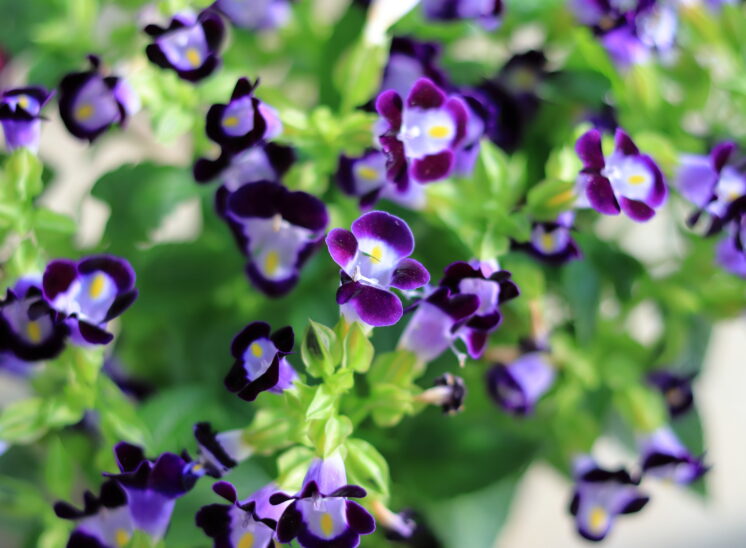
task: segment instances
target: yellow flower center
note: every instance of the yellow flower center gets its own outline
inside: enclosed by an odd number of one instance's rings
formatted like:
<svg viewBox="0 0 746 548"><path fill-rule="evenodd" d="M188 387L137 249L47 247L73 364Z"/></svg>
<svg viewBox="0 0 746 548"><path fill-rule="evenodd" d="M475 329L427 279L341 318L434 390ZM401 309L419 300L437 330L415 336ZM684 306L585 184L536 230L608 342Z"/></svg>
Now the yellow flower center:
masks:
<svg viewBox="0 0 746 548"><path fill-rule="evenodd" d="M24 95L23 95L19 97L18 101L18 105L24 109L28 109L30 102L28 97Z"/></svg>
<svg viewBox="0 0 746 548"><path fill-rule="evenodd" d="M187 60L192 67L196 68L200 66L202 62L202 59L200 53L197 49L192 47L187 49L185 54Z"/></svg>
<svg viewBox="0 0 746 548"><path fill-rule="evenodd" d="M440 139L445 138L448 136L450 132L448 127L441 125L437 125L435 126L431 126L428 130L428 135L432 138Z"/></svg>
<svg viewBox="0 0 746 548"><path fill-rule="evenodd" d="M116 530L115 535L115 541L117 547L123 547L127 545L130 539L130 534L125 530L120 528Z"/></svg>
<svg viewBox="0 0 746 548"><path fill-rule="evenodd" d="M547 233L546 233L541 236L540 241L541 239L541 245L543 249L548 251L552 249L554 244L554 240L551 234Z"/></svg>
<svg viewBox="0 0 746 548"><path fill-rule="evenodd" d="M363 179L369 181L374 181L378 179L378 172L374 169L368 166L361 166L358 170L358 175Z"/></svg>
<svg viewBox="0 0 746 548"><path fill-rule="evenodd" d="M41 328L37 321L32 321L27 324L26 328L26 332L29 339L34 343L39 343L42 337Z"/></svg>
<svg viewBox="0 0 746 548"><path fill-rule="evenodd" d="M279 267L280 260L279 253L273 249L272 251L268 252L265 258L265 269L269 275L274 275Z"/></svg>
<svg viewBox="0 0 746 548"><path fill-rule="evenodd" d="M243 534L238 543L238 548L253 548L254 546L255 538L253 534L249 532Z"/></svg>
<svg viewBox="0 0 746 548"><path fill-rule="evenodd" d="M257 357L258 358L262 356L263 354L263 350L260 344L256 342L255 342L250 345L250 350L253 356Z"/></svg>
<svg viewBox="0 0 746 548"><path fill-rule="evenodd" d="M638 185L644 182L646 178L642 175L636 174L634 175L633 175L628 178L628 182L633 185Z"/></svg>
<svg viewBox="0 0 746 548"><path fill-rule="evenodd" d="M85 121L89 120L93 116L94 112L94 107L90 104L85 104L78 107L75 112L75 117L80 120Z"/></svg>
<svg viewBox="0 0 746 548"><path fill-rule="evenodd" d="M605 528L607 524L608 520L608 513L601 506L595 506L591 511L589 515L589 521L588 525L592 532L597 533L602 532Z"/></svg>
<svg viewBox="0 0 746 548"><path fill-rule="evenodd" d="M89 287L89 296L93 299L98 299L102 294L105 287L106 280L104 274L98 273L94 278L92 282Z"/></svg>
<svg viewBox="0 0 746 548"><path fill-rule="evenodd" d="M380 245L376 245L371 251L370 256L371 260L380 263L383 255L383 249Z"/></svg>
<svg viewBox="0 0 746 548"><path fill-rule="evenodd" d="M238 124L238 118L235 116L229 116L223 120L223 125L226 127L232 128L237 126Z"/></svg>
<svg viewBox="0 0 746 548"><path fill-rule="evenodd" d="M331 515L327 512L323 513L320 519L320 526L323 533L326 537L332 536L333 528L333 520Z"/></svg>

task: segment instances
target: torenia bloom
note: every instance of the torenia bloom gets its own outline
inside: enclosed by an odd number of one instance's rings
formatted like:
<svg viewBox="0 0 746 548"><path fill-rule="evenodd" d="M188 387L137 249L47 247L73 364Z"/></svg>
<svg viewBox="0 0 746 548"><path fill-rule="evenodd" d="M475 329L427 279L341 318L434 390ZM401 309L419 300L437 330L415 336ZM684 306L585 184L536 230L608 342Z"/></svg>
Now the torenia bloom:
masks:
<svg viewBox="0 0 746 548"><path fill-rule="evenodd" d="M235 393L242 399L252 402L263 391L269 390L274 393L281 393L291 386L297 375L291 365L285 360L285 356L291 352L294 342L294 335L291 327L284 327L270 334L271 327L265 322L253 322L246 327L234 339L230 350L236 361L225 379L225 384L229 391Z"/></svg>
<svg viewBox="0 0 746 548"><path fill-rule="evenodd" d="M168 527L176 499L186 494L193 486L198 476L192 473L192 466L189 461L173 453L163 453L154 461L146 459L141 448L121 441L115 447L115 454L121 474L103 474L116 480L123 488L125 492L134 527L145 532L156 540L162 538Z"/></svg>
<svg viewBox="0 0 746 548"><path fill-rule="evenodd" d="M271 139L282 133L282 124L276 111L255 97L253 93L259 81L253 84L246 78L240 78L236 84L228 104L215 104L210 107L206 119L206 133L209 138L220 145L225 150L242 151L256 144L263 139Z"/></svg>
<svg viewBox="0 0 746 548"><path fill-rule="evenodd" d="M41 131L41 110L54 94L42 87L24 87L7 90L0 94L0 119L5 137L6 147L9 151L24 147L35 153L38 151Z"/></svg>
<svg viewBox="0 0 746 548"><path fill-rule="evenodd" d="M417 400L425 403L440 406L444 413L452 415L459 413L463 410L463 403L467 393L465 384L463 378L448 373L445 374L435 379L433 387L423 392L416 397Z"/></svg>
<svg viewBox="0 0 746 548"><path fill-rule="evenodd" d="M291 13L291 0L217 0L212 6L225 15L234 26L250 30L262 30L278 28L286 23Z"/></svg>
<svg viewBox="0 0 746 548"><path fill-rule="evenodd" d="M496 403L505 411L514 415L524 416L532 413L538 400L549 390L555 380L555 369L549 362L545 353L536 351L527 353L507 365L497 363L487 374L487 382L488 392Z"/></svg>
<svg viewBox="0 0 746 548"><path fill-rule="evenodd" d="M233 192L245 184L261 181L270 181L279 182L295 160L295 151L290 147L271 142L258 144L249 148L237 152L222 150L220 156L215 160L200 158L195 162L193 173L196 181L200 183L206 183L217 178L226 191Z"/></svg>
<svg viewBox="0 0 746 548"><path fill-rule="evenodd" d="M232 430L218 433L214 431L209 423L202 422L195 424L193 431L198 445L199 456L198 463L193 466L192 471L196 474L203 472L212 477L219 478L226 474L239 463L250 457L254 451L245 438L243 430Z"/></svg>
<svg viewBox="0 0 746 548"><path fill-rule="evenodd" d="M67 546L73 548L79 547L94 548L116 548L127 546L136 528L132 516L125 491L115 480L108 480L103 483L98 498L88 490L84 495L84 508L80 510L65 502L57 502L54 506L55 513L60 518L75 521L76 525L69 539Z"/></svg>
<svg viewBox="0 0 746 548"><path fill-rule="evenodd" d="M468 112L463 100L455 96L449 97L429 79L421 78L412 86L405 101L393 90L384 91L376 100L376 109L383 119L383 134L379 136L380 143L387 156L388 178L405 188L410 178L419 183L429 183L443 179L451 175L455 162L455 151L466 136Z"/></svg>
<svg viewBox="0 0 746 548"><path fill-rule="evenodd" d="M232 222L236 224L245 242L245 249L248 259L247 274L256 287L270 296L278 296L289 292L298 282L300 269L322 241L328 218L326 207L322 201L306 192L290 191L279 183L260 181L243 186L231 194L227 201L227 211Z"/></svg>
<svg viewBox="0 0 746 548"><path fill-rule="evenodd" d="M578 246L572 237L571 231L574 218L574 212L563 212L554 222L534 222L529 242L515 245L518 249L522 249L544 262L552 264L562 264L581 257L582 255Z"/></svg>
<svg viewBox="0 0 746 548"><path fill-rule="evenodd" d="M647 377L648 383L656 387L662 394L668 407L669 413L672 417L677 417L682 415L689 411L692 407L694 402L694 398L691 384L694 377L693 373L684 375L672 371L662 370L658 370L650 372Z"/></svg>
<svg viewBox="0 0 746 548"><path fill-rule="evenodd" d="M644 475L670 480L676 483L686 485L695 481L701 477L708 471L708 467L703 463L702 459L693 456L668 427L662 427L646 437L641 441L642 469Z"/></svg>
<svg viewBox="0 0 746 548"><path fill-rule="evenodd" d="M162 68L174 70L181 79L194 82L204 79L215 71L220 66L219 50L223 41L225 32L224 23L218 14L210 10L205 10L197 15L189 11L184 11L173 16L168 27L164 28L154 24L146 25L145 32L155 40L146 47L146 54L151 62Z"/></svg>
<svg viewBox="0 0 746 548"><path fill-rule="evenodd" d="M599 541L606 537L618 515L639 512L647 503L650 498L637 488L639 481L632 478L626 470L610 471L601 468L587 455L576 460L574 473L576 484L570 507L571 514L575 516L577 529L580 535L589 540Z"/></svg>
<svg viewBox="0 0 746 548"><path fill-rule="evenodd" d="M367 493L362 487L347 484L344 464L340 455L336 453L328 458L315 460L308 470L300 493L294 496L278 493L271 496L270 501L276 505L291 501L278 521L277 530L277 540L281 543L288 543L295 539L302 548L314 548L322 546L333 546L339 548L354 548L360 545L360 536L370 534L375 530L375 522L372 516L360 505L347 498L364 498Z"/></svg>
<svg viewBox="0 0 746 548"><path fill-rule="evenodd" d="M326 237L326 243L331 257L342 269L342 283L337 293L337 303L341 305L343 314L350 322L359 320L371 326L384 326L396 324L403 314L402 302L390 289L412 290L423 286L429 282L429 273L421 263L409 257L414 249L414 238L408 226L402 219L382 211L374 211L365 214L352 223L351 231L335 227Z"/></svg>
<svg viewBox="0 0 746 548"><path fill-rule="evenodd" d="M134 302L138 294L135 288L135 272L126 260L113 256L99 255L85 258L77 262L64 259L54 260L47 265L42 280L43 296L49 304L67 324L70 329L73 340L80 344L107 344L113 339L113 335L105 330L108 322L122 313Z"/></svg>
<svg viewBox="0 0 746 548"><path fill-rule="evenodd" d="M40 286L35 280L22 279L12 288L8 289L5 299L0 301L0 352L10 354L22 362L29 362L54 358L62 351L68 331L66 324L56 320L56 316L44 300Z"/></svg>
<svg viewBox="0 0 746 548"><path fill-rule="evenodd" d="M196 525L204 530L205 534L213 539L215 548L274 548L275 544L273 539L278 520L290 502L277 505L270 504L269 497L278 490L275 484L267 485L245 500L239 501L234 485L223 481L213 484L213 491L231 503L230 505L220 504L213 504L202 507L196 515Z"/></svg>
<svg viewBox="0 0 746 548"><path fill-rule="evenodd" d="M61 117L68 131L75 137L92 142L113 125L124 126L129 118L140 108L139 98L124 79L114 76L104 76L99 57L87 56L92 68L87 71L68 74L62 80L59 86L59 109Z"/></svg>
<svg viewBox="0 0 746 548"><path fill-rule="evenodd" d="M605 159L602 149L600 132L593 128L579 138L576 144L576 150L584 166L581 174L586 175L586 183L585 192L592 207L601 213L612 215L618 215L621 210L635 221L646 221L653 217L656 209L663 205L667 196L667 188L660 169L651 157L641 153L629 136L622 129L617 129L615 137L615 151Z"/></svg>
<svg viewBox="0 0 746 548"><path fill-rule="evenodd" d="M388 61L384 69L381 91L392 90L401 96L405 96L420 77L429 78L433 83L441 88L448 88L448 79L445 73L438 64L441 51L440 44L433 42L421 42L410 37L399 36L392 38Z"/></svg>
<svg viewBox="0 0 746 548"><path fill-rule="evenodd" d="M445 21L466 19L476 21L487 30L494 30L499 26L504 8L502 0L422 0L424 13L428 19Z"/></svg>
<svg viewBox="0 0 746 548"><path fill-rule="evenodd" d="M730 234L720 241L716 250L716 260L724 269L733 274L746 279L746 253L744 253L743 246L739 249L739 239L736 230L730 228Z"/></svg>

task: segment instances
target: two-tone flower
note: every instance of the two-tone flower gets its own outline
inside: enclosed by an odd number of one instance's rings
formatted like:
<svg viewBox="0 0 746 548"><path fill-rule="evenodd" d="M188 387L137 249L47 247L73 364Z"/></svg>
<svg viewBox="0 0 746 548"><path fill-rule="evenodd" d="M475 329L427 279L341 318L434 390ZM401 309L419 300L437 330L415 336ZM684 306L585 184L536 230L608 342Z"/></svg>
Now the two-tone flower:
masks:
<svg viewBox="0 0 746 548"><path fill-rule="evenodd" d="M506 412L514 415L523 416L530 415L541 397L550 389L556 376L554 368L548 359L547 353L537 350L524 354L507 365L499 363L494 365L487 373L487 385L488 391L493 400Z"/></svg>
<svg viewBox="0 0 746 548"><path fill-rule="evenodd" d="M395 90L386 90L376 99L376 109L383 120L379 141L387 157L388 178L405 188L410 178L419 183L428 183L444 179L450 175L455 165L455 151L465 138L468 120L468 111L462 99L456 96L448 96L429 78L419 78L409 91L405 102Z"/></svg>
<svg viewBox="0 0 746 548"><path fill-rule="evenodd" d="M283 26L289 18L291 10L291 0L216 0L212 7L227 17L234 26L250 30L264 30L273 29Z"/></svg>
<svg viewBox="0 0 746 548"><path fill-rule="evenodd" d="M478 23L487 30L494 30L499 26L504 9L503 0L423 0L423 10L426 18L438 21L472 20Z"/></svg>
<svg viewBox="0 0 746 548"><path fill-rule="evenodd" d="M463 410L463 405L467 392L463 378L453 375L449 373L445 373L434 380L434 386L424 391L417 396L416 400L422 402L441 407L444 413L452 415L459 413Z"/></svg>
<svg viewBox="0 0 746 548"><path fill-rule="evenodd" d="M281 184L267 181L261 181L244 185L230 195L227 200L227 214L244 244L245 252L249 260L246 269L248 276L257 288L271 296L283 295L292 289L298 281L300 269L317 248L322 240L328 221L327 209L323 202L310 194L299 191L290 191Z"/></svg>
<svg viewBox="0 0 746 548"><path fill-rule="evenodd" d="M592 458L585 456L576 460L574 468L575 488L570 507L570 512L575 517L577 529L580 535L589 540L600 541L609 533L617 516L639 512L647 503L650 498L638 489L639 480L632 478L626 470L609 471L599 467Z"/></svg>
<svg viewBox="0 0 746 548"><path fill-rule="evenodd" d="M41 132L41 110L51 98L53 93L40 86L31 86L6 90L0 94L0 121L2 125L7 149L11 151L23 147L27 148L34 153L38 151Z"/></svg>
<svg viewBox="0 0 746 548"><path fill-rule="evenodd" d="M662 427L644 438L640 443L641 447L642 470L644 475L672 481L679 484L686 485L695 481L701 477L708 471L709 467L705 465L701 457L696 457L688 450L668 427Z"/></svg>
<svg viewBox="0 0 746 548"><path fill-rule="evenodd" d="M214 484L212 488L215 493L227 500L230 504L212 504L202 507L196 515L196 525L202 528L207 536L213 539L213 547L218 548L271 548L275 547L274 538L277 521L290 502L277 505L270 504L269 497L278 490L275 484L267 485L245 500L239 500L235 487L227 482L221 481Z"/></svg>
<svg viewBox="0 0 746 548"><path fill-rule="evenodd" d="M647 381L661 392L668 408L671 417L678 417L686 413L693 407L694 399L691 382L694 378L695 374L681 374L667 370L657 370L650 372L647 376Z"/></svg>
<svg viewBox="0 0 746 548"><path fill-rule="evenodd" d="M585 178L585 193L591 206L602 214L615 215L622 211L632 219L638 221L646 221L653 217L656 209L663 205L667 196L667 189L662 172L651 157L641 153L630 137L622 129L617 129L615 136L615 151L607 157L603 154L600 131L591 129L579 138L576 144L576 150L583 164L582 174Z"/></svg>
<svg viewBox="0 0 746 548"><path fill-rule="evenodd" d="M266 322L252 322L235 337L231 346L231 352L235 360L234 364L225 379L225 384L229 391L235 393L243 400L252 401L263 391L280 393L291 386L297 375L291 365L285 360L285 356L292 352L294 337L292 328L288 326L271 333L271 327Z"/></svg>
<svg viewBox="0 0 746 548"><path fill-rule="evenodd" d="M336 227L326 236L326 243L331 257L341 268L342 283L335 296L344 316L351 322L359 320L371 326L384 326L396 324L403 314L402 300L389 289L412 290L422 287L430 281L429 273L421 263L409 257L414 249L414 237L406 222L396 216L380 211L373 211L365 214L352 223L351 231Z"/></svg>
<svg viewBox="0 0 746 548"><path fill-rule="evenodd" d="M274 181L279 182L295 160L295 151L290 147L273 142L261 143L241 151L232 151L222 150L218 158L214 160L199 158L195 163L193 172L196 182L205 183L217 179L228 193L233 192L245 184L261 181Z"/></svg>
<svg viewBox="0 0 746 548"><path fill-rule="evenodd" d="M164 69L174 70L181 79L194 82L204 79L215 71L220 65L219 51L225 35L224 23L217 13L209 9L201 12L197 15L189 11L180 12L172 17L168 27L151 24L147 25L144 30L154 41L146 47L146 55L151 62Z"/></svg>
<svg viewBox="0 0 746 548"><path fill-rule="evenodd" d="M568 211L559 215L555 221L549 222L534 222L532 227L530 240L525 243L515 244L516 248L524 250L540 260L552 264L562 264L572 260L580 258L582 254L577 244L573 238L571 232L574 220L574 212Z"/></svg>
<svg viewBox="0 0 746 548"><path fill-rule="evenodd" d="M746 255L742 245L738 242L744 240L739 235L737 230L729 226L729 234L718 243L716 250L716 262L727 271L742 278L746 278Z"/></svg>
<svg viewBox="0 0 746 548"><path fill-rule="evenodd" d="M384 69L380 91L393 90L401 96L406 96L417 80L424 77L430 79L434 84L443 89L449 86L448 77L439 65L439 60L441 53L441 45L435 42L424 42L405 36L397 36L392 39L387 63Z"/></svg>
<svg viewBox="0 0 746 548"><path fill-rule="evenodd" d="M203 472L211 477L220 478L240 463L250 457L254 452L253 448L245 439L244 431L239 429L216 433L208 422L201 422L194 425L193 432L198 445L198 457L197 462L191 470L196 474Z"/></svg>
<svg viewBox="0 0 746 548"><path fill-rule="evenodd" d="M314 460L306 475L300 492L293 497L284 493L276 493L270 497L270 503L277 505L291 501L278 521L276 534L277 540L281 543L289 543L295 539L302 548L314 548L322 546L334 546L340 548L356 548L360 543L360 536L370 534L375 531L375 521L365 508L348 498L363 498L368 494L362 487L347 484L344 464L340 455L336 453L328 458Z"/></svg>
<svg viewBox="0 0 746 548"><path fill-rule="evenodd" d="M87 57L91 66L89 71L70 73L63 78L59 86L59 110L61 118L69 132L78 139L87 140L91 142L114 125L124 126L128 120L140 107L139 99L133 90L125 80L119 77L104 74L99 57L91 55Z"/></svg>
<svg viewBox="0 0 746 548"><path fill-rule="evenodd" d="M63 259L54 260L47 265L42 280L43 295L48 304L67 325L74 341L80 344L108 344L114 336L106 330L107 323L125 311L137 298L138 293L135 287L135 272L126 260L113 256L99 255L85 258L79 261Z"/></svg>

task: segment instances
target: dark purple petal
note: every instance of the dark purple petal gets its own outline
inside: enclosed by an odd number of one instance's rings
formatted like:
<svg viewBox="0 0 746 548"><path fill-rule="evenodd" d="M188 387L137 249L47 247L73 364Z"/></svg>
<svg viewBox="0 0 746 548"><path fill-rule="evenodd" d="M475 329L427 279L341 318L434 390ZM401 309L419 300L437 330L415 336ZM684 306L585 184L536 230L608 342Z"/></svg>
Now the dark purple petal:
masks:
<svg viewBox="0 0 746 548"><path fill-rule="evenodd" d="M298 532L302 525L302 515L298 510L294 501L287 507L278 521L276 533L277 540L281 543L290 543L298 534ZM271 504L279 504L280 502L275 502L277 493L270 498Z"/></svg>
<svg viewBox="0 0 746 548"><path fill-rule="evenodd" d="M365 214L352 223L351 231L358 240L368 238L382 241L402 258L409 256L414 249L414 237L407 223L398 217L382 211L374 211Z"/></svg>
<svg viewBox="0 0 746 548"><path fill-rule="evenodd" d="M410 258L406 258L399 261L393 273L392 278L390 283L393 287L404 290L409 290L416 289L425 285L430 281L430 275L426 268L419 262Z"/></svg>
<svg viewBox="0 0 746 548"><path fill-rule="evenodd" d="M638 512L644 508L650 499L648 496L638 496L630 501L625 507L620 510L620 514L629 514Z"/></svg>
<svg viewBox="0 0 746 548"><path fill-rule="evenodd" d="M421 183L427 183L440 180L450 175L455 163L455 157L452 151L445 150L437 154L426 156L423 158L413 160L412 164L411 173L412 178Z"/></svg>
<svg viewBox="0 0 746 548"><path fill-rule="evenodd" d="M586 190L587 196L592 207L601 213L612 215L618 215L620 211L620 207L615 196L611 184L608 179L599 175L590 175Z"/></svg>
<svg viewBox="0 0 746 548"><path fill-rule="evenodd" d="M365 508L353 501L346 501L346 515L348 524L352 530L361 535L370 534L374 532L376 527L375 520Z"/></svg>
<svg viewBox="0 0 746 548"><path fill-rule="evenodd" d="M341 268L345 269L355 257L358 250L358 243L356 238L353 233L345 229L339 228L335 228L328 233L325 240L327 247L332 258Z"/></svg>
<svg viewBox="0 0 746 548"><path fill-rule="evenodd" d="M149 481L149 487L169 498L176 498L182 495L188 490L185 484L185 476L184 474L186 463L181 457L173 453L166 452L159 456L154 465L151 471Z"/></svg>
<svg viewBox="0 0 746 548"><path fill-rule="evenodd" d="M581 136L577 141L575 147L576 151L586 170L599 171L605 166L604 158L601 143L601 135L598 130L592 129Z"/></svg>
<svg viewBox="0 0 746 548"><path fill-rule="evenodd" d="M653 208L657 208L663 204L667 196L668 191L662 172L654 160L650 157L646 155L641 155L640 158L654 176L653 186L652 187L649 195L646 200L647 205Z"/></svg>
<svg viewBox="0 0 746 548"><path fill-rule="evenodd" d="M136 300L139 294L138 290L134 289L117 297L109 309L103 321L107 322L120 315L130 307Z"/></svg>
<svg viewBox="0 0 746 548"><path fill-rule="evenodd" d="M337 303L342 304L349 303L359 317L367 324L376 327L394 325L402 317L403 309L401 302L397 296L388 291L355 282L351 282L341 286L337 293Z"/></svg>
<svg viewBox="0 0 746 548"><path fill-rule="evenodd" d="M467 329L466 333L463 338L466 345L467 351L472 359L480 359L482 356L487 345L489 335L488 331L476 329Z"/></svg>
<svg viewBox="0 0 746 548"><path fill-rule="evenodd" d="M715 171L720 172L725 165L736 148L735 142L724 142L715 146L711 152L712 164Z"/></svg>
<svg viewBox="0 0 746 548"><path fill-rule="evenodd" d="M627 133L620 128L617 128L615 134L615 149L626 156L634 156L639 155L639 150Z"/></svg>
<svg viewBox="0 0 746 548"><path fill-rule="evenodd" d="M251 402L255 400L261 392L269 390L277 385L279 378L279 356L275 355L273 361L264 373L247 384L242 390L238 392L238 396L243 400Z"/></svg>
<svg viewBox="0 0 746 548"><path fill-rule="evenodd" d="M376 101L376 110L389 124L391 131L398 132L401 126L403 106L401 97L394 90L388 90L380 94Z"/></svg>
<svg viewBox="0 0 746 548"><path fill-rule="evenodd" d="M294 343L294 333L291 326L286 326L275 331L270 338L279 351L285 353L291 353Z"/></svg>
<svg viewBox="0 0 746 548"><path fill-rule="evenodd" d="M456 124L456 131L451 146L456 146L463 141L466 136L467 126L469 118L469 113L467 107L464 102L460 97L450 97L445 104L445 109L449 111Z"/></svg>
<svg viewBox="0 0 746 548"><path fill-rule="evenodd" d="M316 232L324 230L328 223L328 215L326 207L324 203L313 195L300 191L288 192L284 195L280 211L284 219L293 224L310 230Z"/></svg>
<svg viewBox="0 0 746 548"><path fill-rule="evenodd" d="M218 495L233 503L235 503L238 499L237 493L235 487L231 483L224 481L219 481L214 483L212 487L213 491Z"/></svg>
<svg viewBox="0 0 746 548"><path fill-rule="evenodd" d="M280 204L280 197L286 190L282 186L270 181L260 181L245 185L240 188L231 194L228 200L228 209L231 214L237 217L247 217L270 218L278 212Z"/></svg>
<svg viewBox="0 0 746 548"><path fill-rule="evenodd" d="M355 485L345 485L333 491L333 492L325 495L328 497L333 497L356 498L364 498L368 495L365 489L359 486Z"/></svg>
<svg viewBox="0 0 746 548"><path fill-rule="evenodd" d="M446 102L446 97L444 92L428 78L420 78L415 83L409 93L407 99L407 108L433 109L441 107Z"/></svg>
<svg viewBox="0 0 746 548"><path fill-rule="evenodd" d="M67 260L61 259L50 262L47 266L43 275L42 284L45 300L52 301L58 295L65 292L70 286L77 276L77 271L76 262Z"/></svg>
<svg viewBox="0 0 746 548"><path fill-rule="evenodd" d="M620 204L623 211L632 219L641 222L647 221L654 216L655 212L651 207L641 201L633 200L624 197L620 197Z"/></svg>
<svg viewBox="0 0 746 548"><path fill-rule="evenodd" d="M296 497L294 497L285 493L278 492L270 496L269 500L270 504L274 505L278 505L283 503L289 500L295 500Z"/></svg>
<svg viewBox="0 0 746 548"><path fill-rule="evenodd" d="M133 472L138 468L140 464L146 460L143 450L141 447L125 442L120 442L113 448L119 469L123 472Z"/></svg>
<svg viewBox="0 0 746 548"><path fill-rule="evenodd" d="M109 343L113 340L114 336L102 328L84 321L77 321L77 327L81 337L89 344L101 345L105 345Z"/></svg>
<svg viewBox="0 0 746 548"><path fill-rule="evenodd" d="M231 506L223 504L211 504L203 507L198 511L195 517L195 524L203 530L207 536L215 539L215 546L224 546L217 543L217 539L225 536L229 536L231 528L231 513L230 515Z"/></svg>

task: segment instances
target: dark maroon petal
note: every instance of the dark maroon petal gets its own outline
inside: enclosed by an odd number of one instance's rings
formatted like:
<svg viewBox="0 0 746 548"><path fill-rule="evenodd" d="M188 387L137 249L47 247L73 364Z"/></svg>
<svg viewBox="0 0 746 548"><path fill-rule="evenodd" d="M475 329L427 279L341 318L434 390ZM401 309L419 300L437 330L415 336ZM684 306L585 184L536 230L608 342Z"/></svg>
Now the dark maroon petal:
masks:
<svg viewBox="0 0 746 548"><path fill-rule="evenodd" d="M329 232L325 240L329 252L332 259L340 266L344 268L353 260L357 253L358 249L358 243L356 237L348 230L340 228L335 228Z"/></svg>
<svg viewBox="0 0 746 548"><path fill-rule="evenodd" d="M450 146L456 146L463 141L466 136L467 125L469 118L469 112L463 100L459 97L451 97L446 102L445 109L449 111L455 122L456 126L456 133Z"/></svg>
<svg viewBox="0 0 746 548"><path fill-rule="evenodd" d="M271 326L265 322L257 321L249 324L237 335L234 338L231 345L231 353L234 358L238 359L242 359L243 355L251 343L260 338L270 339Z"/></svg>
<svg viewBox="0 0 746 548"><path fill-rule="evenodd" d="M462 294L450 295L449 288L441 287L432 293L426 300L430 303L436 306L445 312L456 321L460 321L472 315L479 308L479 299L476 295L468 294Z"/></svg>
<svg viewBox="0 0 746 548"><path fill-rule="evenodd" d="M326 207L324 203L313 195L299 191L285 193L282 203L281 210L282 217L292 224L303 227L315 232L322 231L325 229L328 223L328 215Z"/></svg>
<svg viewBox="0 0 746 548"><path fill-rule="evenodd" d="M410 258L406 258L399 261L393 273L392 278L390 283L393 287L404 290L416 289L425 285L430 281L430 275L426 268L419 262Z"/></svg>
<svg viewBox="0 0 746 548"><path fill-rule="evenodd" d="M441 107L446 102L446 96L444 92L428 78L420 78L414 84L407 97L407 108L433 109Z"/></svg>
<svg viewBox="0 0 746 548"><path fill-rule="evenodd" d="M326 495L328 497L333 497L356 498L364 498L368 495L365 489L359 486L355 485L345 485Z"/></svg>
<svg viewBox="0 0 746 548"><path fill-rule="evenodd" d="M125 442L115 444L114 451L118 466L122 472L134 472L143 461L145 461L145 456L142 448L138 446Z"/></svg>
<svg viewBox="0 0 746 548"><path fill-rule="evenodd" d="M647 221L653 217L655 213L653 209L643 202L622 197L621 196L620 201L622 210L632 219L641 222Z"/></svg>
<svg viewBox="0 0 746 548"><path fill-rule="evenodd" d="M50 262L47 266L43 275L42 284L44 296L46 300L51 301L58 295L66 291L77 277L77 270L76 263L68 260L61 259Z"/></svg>
<svg viewBox="0 0 746 548"><path fill-rule="evenodd" d="M592 175L587 185L586 190L587 196L592 207L601 213L612 215L619 215L620 208L611 185L608 179L599 175Z"/></svg>
<svg viewBox="0 0 746 548"><path fill-rule="evenodd" d="M711 152L713 167L719 173L728 161L731 155L736 148L735 142L724 142L715 146Z"/></svg>
<svg viewBox="0 0 746 548"><path fill-rule="evenodd" d="M279 351L286 353L291 353L294 343L294 333L291 326L286 326L274 332L271 337L273 343Z"/></svg>
<svg viewBox="0 0 746 548"><path fill-rule="evenodd" d="M119 316L133 304L137 298L139 294L138 290L134 289L118 296L109 309L103 321L107 322L112 319Z"/></svg>
<svg viewBox="0 0 746 548"><path fill-rule="evenodd" d="M388 90L380 94L376 101L376 111L389 123L391 131L398 132L401 126L402 120L402 114L403 106L401 97L394 90Z"/></svg>
<svg viewBox="0 0 746 548"><path fill-rule="evenodd" d="M242 390L238 392L238 396L243 400L251 402L257 398L261 392L271 389L278 383L279 377L279 357L276 354L271 364L265 372L245 386Z"/></svg>
<svg viewBox="0 0 746 548"><path fill-rule="evenodd" d="M399 191L406 190L408 178L407 169L407 165L403 142L394 136L380 136L379 141L386 156L386 174L388 179L396 184Z"/></svg>
<svg viewBox="0 0 746 548"><path fill-rule="evenodd" d="M455 159L454 153L448 149L437 154L426 156L423 158L414 160L411 169L411 174L412 178L421 183L427 183L440 180L450 175L454 165Z"/></svg>
<svg viewBox="0 0 746 548"><path fill-rule="evenodd" d="M277 183L268 181L260 181L244 185L236 191L231 194L228 200L228 209L231 214L237 217L250 217L269 218L278 213L280 198L287 190Z"/></svg>
<svg viewBox="0 0 746 548"><path fill-rule="evenodd" d="M472 359L479 359L483 354L486 347L489 335L487 331L475 329L469 329L464 339L469 354Z"/></svg>
<svg viewBox="0 0 746 548"><path fill-rule="evenodd" d="M575 147L576 151L586 170L600 171L605 165L601 142L601 135L598 130L592 129L581 136L577 141Z"/></svg>
<svg viewBox="0 0 746 548"><path fill-rule="evenodd" d="M102 328L81 320L78 320L78 327L80 334L85 341L91 344L102 345L107 344L113 340L114 336Z"/></svg>
<svg viewBox="0 0 746 548"><path fill-rule="evenodd" d="M231 483L224 481L219 481L214 483L212 487L213 491L218 495L233 503L235 503L238 499L237 493L235 487Z"/></svg>
<svg viewBox="0 0 746 548"><path fill-rule="evenodd" d="M346 515L349 526L357 533L363 535L373 533L375 530L376 526L374 518L369 514L367 510L357 503L352 501L346 501Z"/></svg>
<svg viewBox="0 0 746 548"><path fill-rule="evenodd" d="M617 128L615 134L615 148L626 156L633 156L639 154L639 150L627 133L620 128Z"/></svg>
<svg viewBox="0 0 746 548"><path fill-rule="evenodd" d="M414 249L414 237L407 223L398 217L382 211L373 211L363 215L351 224L351 232L358 240L368 238L384 242L389 248L395 251L400 259L409 256Z"/></svg>
<svg viewBox="0 0 746 548"><path fill-rule="evenodd" d="M297 535L302 523L302 516L298 510L294 501L287 507L278 521L276 533L277 540L281 543L290 543ZM278 494L274 494L269 500L274 504L279 504L279 502L273 502Z"/></svg>
<svg viewBox="0 0 746 548"><path fill-rule="evenodd" d="M661 206L666 200L668 190L662 173L655 161L650 157L646 155L641 155L640 158L645 164L653 175L654 179L652 188L646 202L650 207L655 208Z"/></svg>
<svg viewBox="0 0 746 548"><path fill-rule="evenodd" d="M403 308L400 299L395 295L388 291L370 286L358 284L357 290L351 297L349 301L355 311L362 320L369 325L376 327L387 326L397 324L403 313Z"/></svg>

